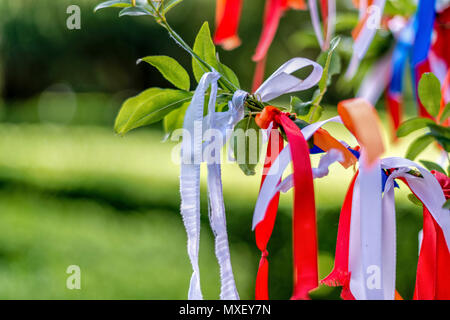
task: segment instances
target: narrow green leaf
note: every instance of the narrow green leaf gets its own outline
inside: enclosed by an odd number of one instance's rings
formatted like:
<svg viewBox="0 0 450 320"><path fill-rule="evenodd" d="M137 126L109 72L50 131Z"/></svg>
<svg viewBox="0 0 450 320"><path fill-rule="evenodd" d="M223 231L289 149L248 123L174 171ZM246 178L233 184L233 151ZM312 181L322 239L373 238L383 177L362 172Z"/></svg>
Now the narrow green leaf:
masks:
<svg viewBox="0 0 450 320"><path fill-rule="evenodd" d="M315 106L311 106L309 108L307 105L304 110L305 112L307 107L308 109L308 111L306 115L297 115L299 119L312 123L317 122L321 117L323 113L323 107L319 105Z"/></svg>
<svg viewBox="0 0 450 320"><path fill-rule="evenodd" d="M340 41L340 37L336 37L331 40L330 45L330 49L320 55L317 62L323 66L323 72L322 77L318 85L321 92L325 90L332 76L339 73L341 68L341 63L340 58L338 54L334 52L338 45Z"/></svg>
<svg viewBox="0 0 450 320"><path fill-rule="evenodd" d="M148 15L152 15L152 13L142 7L126 7L119 12L119 17L126 16L137 16Z"/></svg>
<svg viewBox="0 0 450 320"><path fill-rule="evenodd" d="M122 8L131 7L131 0L113 0L109 1L106 1L99 4L94 8L94 12L95 12L101 9L112 7L118 7Z"/></svg>
<svg viewBox="0 0 450 320"><path fill-rule="evenodd" d="M421 78L419 82L418 88L418 92L420 100L426 109L432 116L436 117L438 114L440 109L441 93L441 89L440 82L434 74L430 73L424 73Z"/></svg>
<svg viewBox="0 0 450 320"><path fill-rule="evenodd" d="M146 62L155 67L159 70L166 80L170 81L173 85L182 90L189 91L190 87L190 80L189 75L185 69L174 59L170 57L166 56L148 56L138 60L138 64L141 60L142 61Z"/></svg>
<svg viewBox="0 0 450 320"><path fill-rule="evenodd" d="M144 91L138 95L125 101L116 119L115 126L115 131L122 135L133 129L159 121L172 111L180 107L185 103L191 100L192 96L192 93L180 90L168 89L152 88Z"/></svg>
<svg viewBox="0 0 450 320"><path fill-rule="evenodd" d="M431 119L427 118L412 118L402 123L400 127L399 127L397 131L397 135L398 137L402 137L406 136L415 131L426 127L429 124L434 124L434 123Z"/></svg>
<svg viewBox="0 0 450 320"><path fill-rule="evenodd" d="M425 167L426 168L431 171L432 170L434 170L442 173L446 175L447 174L443 168L438 164L433 162L424 160L420 160L420 161Z"/></svg>
<svg viewBox="0 0 450 320"><path fill-rule="evenodd" d="M241 170L248 176L256 174L255 168L259 160L261 145L261 131L253 117L246 117L236 124L233 134L232 140L234 156Z"/></svg>
<svg viewBox="0 0 450 320"><path fill-rule="evenodd" d="M440 119L440 123L444 123L450 116L450 101L445 107Z"/></svg>
<svg viewBox="0 0 450 320"><path fill-rule="evenodd" d="M450 209L450 199L447 199L443 206L444 209Z"/></svg>
<svg viewBox="0 0 450 320"><path fill-rule="evenodd" d="M295 96L291 96L290 105L292 109L297 115L298 116L307 116L309 113L311 109L312 105L312 101L304 102L302 102L299 98Z"/></svg>
<svg viewBox="0 0 450 320"><path fill-rule="evenodd" d="M163 4L164 5L163 12L164 14L171 10L173 8L177 5L179 4L184 0L165 0Z"/></svg>
<svg viewBox="0 0 450 320"><path fill-rule="evenodd" d="M450 152L450 128L448 127L441 126L433 123L434 124L429 124L428 127L430 130L430 135L432 135L443 148L448 152Z"/></svg>
<svg viewBox="0 0 450 320"><path fill-rule="evenodd" d="M411 193L412 194L408 194L408 199L414 204L420 207L422 207L423 206L421 202L415 195Z"/></svg>
<svg viewBox="0 0 450 320"><path fill-rule="evenodd" d="M219 69L218 71L233 84L236 88L240 88L240 85L238 77L236 75L232 69L225 65L219 62Z"/></svg>
<svg viewBox="0 0 450 320"><path fill-rule="evenodd" d="M216 52L215 47L212 40L208 22L205 22L200 29L197 35L194 43L193 50L200 58L214 68L214 69L219 70L219 64L216 57ZM194 76L197 82L199 81L204 73L209 71L203 66L194 58L192 60L192 65Z"/></svg>
<svg viewBox="0 0 450 320"><path fill-rule="evenodd" d="M165 132L169 134L173 132L174 130L179 129L183 127L184 117L186 111L190 104L190 102L186 102L179 108L171 112L167 115L165 116L163 121L163 125Z"/></svg>
<svg viewBox="0 0 450 320"><path fill-rule="evenodd" d="M411 160L413 160L430 144L434 141L434 137L428 134L427 134L425 135L420 137L412 142L408 149L405 157Z"/></svg>

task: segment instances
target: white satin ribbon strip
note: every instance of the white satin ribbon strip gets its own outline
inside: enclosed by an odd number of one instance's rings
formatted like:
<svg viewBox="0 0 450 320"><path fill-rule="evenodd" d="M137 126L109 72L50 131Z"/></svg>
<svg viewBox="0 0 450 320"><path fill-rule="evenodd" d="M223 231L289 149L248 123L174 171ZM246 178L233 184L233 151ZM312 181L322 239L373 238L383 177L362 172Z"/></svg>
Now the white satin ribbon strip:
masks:
<svg viewBox="0 0 450 320"><path fill-rule="evenodd" d="M324 42L323 36L322 25L320 21L317 4L317 0L308 0L308 4L312 23L314 31L320 47L321 47L322 51L325 51L329 49L330 42L335 30L336 18L336 0L328 0L328 20L325 40Z"/></svg>
<svg viewBox="0 0 450 320"><path fill-rule="evenodd" d="M277 192L279 182L286 168L291 161L291 156L289 148L289 144L287 144L281 151L269 170L259 193L254 211L252 225L252 230L254 230L257 224L263 220L268 206L272 198ZM325 124L329 122L335 122L342 123L341 118L337 116L326 120L314 123L302 129L302 133L306 141L320 128ZM327 162L325 160L320 167L316 170L316 174L321 171ZM284 183L288 184L289 180ZM314 168L313 173L314 175Z"/></svg>
<svg viewBox="0 0 450 320"><path fill-rule="evenodd" d="M331 149L320 158L319 164L317 168L312 168L313 176L314 179L319 178L323 178L329 174L329 166L335 162L341 161L345 160L340 150L335 149ZM279 183L272 197L280 191L284 193L288 192L293 186L293 174L288 175L283 181Z"/></svg>
<svg viewBox="0 0 450 320"><path fill-rule="evenodd" d="M312 23L315 34L321 48L323 48L324 44L324 42L322 34L322 28L321 23L319 17L317 5L317 0L308 0L308 5L310 13Z"/></svg>
<svg viewBox="0 0 450 320"><path fill-rule="evenodd" d="M219 73L206 73L201 79L197 87L190 104L185 114L183 138L181 148L181 164L180 183L181 205L181 213L187 234L187 248L193 271L188 295L188 299L193 300L199 300L203 298L200 285L200 277L198 259L200 232L200 164L202 157L202 133L203 109L205 93L211 83L216 82L219 78ZM212 91L211 99L215 98Z"/></svg>
<svg viewBox="0 0 450 320"><path fill-rule="evenodd" d="M330 43L335 31L336 19L336 0L328 0L328 20L326 33L326 37L324 45L325 46L321 49L324 51L329 49Z"/></svg>
<svg viewBox="0 0 450 320"><path fill-rule="evenodd" d="M384 9L386 0L375 0L372 6L369 7L366 11L369 15L369 16L360 33L354 43L353 48L353 52L351 60L345 76L349 79L353 78L356 72L361 61L364 57L379 27L381 19Z"/></svg>
<svg viewBox="0 0 450 320"><path fill-rule="evenodd" d="M213 156L207 166L208 172L208 186L209 214L210 224L215 237L215 251L220 269L221 289L220 298L223 300L238 300L239 297L235 283L231 262L226 225L226 217L223 196L223 191L221 179L220 151L222 147L227 141L229 137L229 133L236 123L243 118L243 107L244 101L247 95L244 91L237 91L234 95L232 100L229 104L229 110L226 112L215 113L215 104L210 103L208 112L209 128L219 130L220 136L214 136L208 145L214 144L213 152L218 152L218 157ZM213 87L210 92L214 92L217 88ZM215 158L220 162L214 162ZM220 141L213 141L218 138ZM213 85L217 86L217 82Z"/></svg>
<svg viewBox="0 0 450 320"><path fill-rule="evenodd" d="M215 113L216 97L218 87L217 82L220 76L217 72L211 72L203 75L195 92L191 103L186 112L184 122L184 133L182 145L182 160L180 180L181 201L181 212L188 237L188 252L193 269L188 298L197 300L203 298L201 292L198 259L198 254L200 231L200 162L208 161L208 191L209 215L211 227L215 236L215 252L220 267L221 283L221 299L239 299L232 271L226 227L226 222L221 179L220 156L220 150L227 140L227 133L243 116L243 104L246 93L238 90L229 104L229 111L220 113ZM205 91L211 86L207 117L203 117ZM212 136L207 139L203 129L214 129ZM209 158L203 159L204 152L210 150L212 154L204 153Z"/></svg>
<svg viewBox="0 0 450 320"><path fill-rule="evenodd" d="M382 295L377 291L375 291L377 299L391 300L395 298L396 266L396 234L394 178L404 177L413 191L429 210L433 217L442 229L448 248L450 243L450 217L449 210L441 208L446 199L438 181L429 171L416 163L406 159L393 157L382 159L378 169L396 169L387 179L382 200L382 210L377 212L377 216L381 216L382 226L378 227L380 221L375 221L368 231L360 217L366 215L361 206L363 202L361 194L369 191L362 191L359 176L355 183L353 201L350 232L349 259L349 271L351 272L350 289L356 300L374 299L374 293L370 287L378 283L382 283ZM377 279L374 269L368 275L366 266L375 261L367 256L373 254L370 248L365 246L363 234L369 231L379 232L378 236L372 232L371 236L376 245L381 241L382 251L380 273L381 277ZM423 177L417 177L407 173L412 166L418 169ZM381 197L377 191L377 196Z"/></svg>
<svg viewBox="0 0 450 320"><path fill-rule="evenodd" d="M356 96L365 99L375 106L381 96L386 88L389 84L390 79L392 56L392 49L372 67L368 73L364 78L359 88Z"/></svg>
<svg viewBox="0 0 450 320"><path fill-rule="evenodd" d="M361 151L360 162L359 184L360 192L360 203L361 248L362 267L364 271L365 289L366 300L378 300L383 299L383 291L382 287L383 281L382 277L383 273L382 266L382 245L381 236L382 228L381 179L381 169L379 161L373 164L369 167L366 160L366 154L363 147Z"/></svg>

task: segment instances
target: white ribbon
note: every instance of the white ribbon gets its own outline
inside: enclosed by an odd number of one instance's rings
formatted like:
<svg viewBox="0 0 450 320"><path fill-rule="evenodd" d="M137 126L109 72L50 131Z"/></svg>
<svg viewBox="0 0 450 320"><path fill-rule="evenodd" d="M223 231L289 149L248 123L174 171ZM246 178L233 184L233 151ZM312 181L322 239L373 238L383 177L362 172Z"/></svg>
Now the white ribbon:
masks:
<svg viewBox="0 0 450 320"><path fill-rule="evenodd" d="M359 176L355 181L351 219L349 253L350 289L356 300L377 299L391 300L395 298L396 266L396 227L395 212L394 179L400 177L405 178L413 191L426 206L442 230L448 247L450 248L450 211L442 208L445 197L437 179L427 170L414 162L406 159L393 157L382 159L379 166L373 167L381 173L381 169L397 169L390 174L386 182L383 196L381 199L381 175L379 178L380 184L374 185L363 190ZM381 210L376 210L363 211L362 206L363 202L362 198L363 192L372 195L376 195L382 203ZM423 177L417 177L407 173L411 167L416 167ZM364 233L372 238L371 249L366 246ZM370 225L363 223L362 216L367 220L373 218ZM374 199L372 204L378 208L378 200ZM380 265L380 269L373 268L367 269L367 267ZM376 216L367 218L367 213ZM380 257L378 249L382 252Z"/></svg>
<svg viewBox="0 0 450 320"><path fill-rule="evenodd" d="M217 82L220 76L217 72L210 72L203 75L195 91L192 101L185 114L182 148L182 160L180 180L181 204L181 211L188 238L188 253L193 269L188 297L190 299L202 299L198 260L200 229L200 163L206 160L208 172L208 195L210 224L215 236L215 252L220 267L221 283L221 299L239 299L232 270L226 227L226 220L221 179L220 150L227 142L236 123L244 117L244 103L248 93L241 90L235 92L226 112L215 112L217 89ZM268 78L254 94L263 101L269 101L283 94L296 91L306 90L312 87L320 80L322 73L322 67L315 62L304 58L293 58L285 63ZM308 66L313 66L313 70L309 76L303 80L291 75L291 73ZM207 117L203 117L205 91L211 86ZM208 159L203 159L203 154L208 155ZM206 133L212 135L206 140Z"/></svg>
<svg viewBox="0 0 450 320"><path fill-rule="evenodd" d="M184 129L181 153L182 159L180 181L181 205L181 211L188 238L188 253L193 269L188 297L195 300L202 299L198 261L200 230L200 162L206 160L201 157L207 147L214 146L213 151L219 153L210 155L212 159L220 159L220 152L221 148L228 137L224 133L243 117L243 102L246 96L239 90L229 104L229 111L216 114L215 109L217 89L217 81L220 76L217 72L211 72L203 75L197 87L190 105L186 112L184 120ZM221 299L239 299L235 283L231 265L226 227L225 211L223 201L220 164L208 159L208 177L209 209L210 224L215 236L215 252L219 263L221 276ZM203 122L207 123L208 128L218 130L222 135L211 137L210 141L203 143ZM211 86L210 98L208 106L208 117L203 120L204 99L206 91Z"/></svg>
<svg viewBox="0 0 450 320"><path fill-rule="evenodd" d="M323 51L325 51L329 49L330 42L332 37L334 33L336 20L336 0L328 0L328 24L326 32L326 37L324 42L322 28L319 16L317 5L317 0L308 0L308 4L312 23L315 34L320 46Z"/></svg>
<svg viewBox="0 0 450 320"><path fill-rule="evenodd" d="M381 96L388 85L389 85L391 70L392 55L393 51L391 50L386 54L378 61L374 65L365 76L359 88L356 97L363 98L370 102L374 107Z"/></svg>
<svg viewBox="0 0 450 320"><path fill-rule="evenodd" d="M349 79L353 78L356 72L361 61L364 57L379 27L384 9L386 0L375 0L372 6L370 6L366 11L370 14L364 25L353 45L353 52L351 60L345 76ZM360 6L360 14L361 16L362 6L365 6L361 1ZM371 12L368 11L370 8Z"/></svg>

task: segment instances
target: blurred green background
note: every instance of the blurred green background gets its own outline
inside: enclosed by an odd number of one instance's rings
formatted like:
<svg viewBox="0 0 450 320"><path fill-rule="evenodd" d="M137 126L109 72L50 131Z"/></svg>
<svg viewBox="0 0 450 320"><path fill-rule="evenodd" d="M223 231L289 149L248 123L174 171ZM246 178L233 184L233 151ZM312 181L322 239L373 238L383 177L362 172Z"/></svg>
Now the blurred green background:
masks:
<svg viewBox="0 0 450 320"><path fill-rule="evenodd" d="M160 123L134 131L122 138L115 135L112 128L115 116L123 100L150 86L170 86L154 68L134 62L143 56L160 54L173 56L184 66L190 69L190 58L148 17L118 17L118 10L112 9L92 13L98 1L64 0L1 0L0 5L0 299L186 299L191 270L186 250L186 237L179 211L178 166L171 160L174 144L162 141L164 136ZM225 202L233 267L241 299L252 299L259 256L251 229L251 220L261 176L245 177L236 165L225 164L223 168ZM340 207L353 172L334 164L331 176L315 181L319 236L320 273L323 278L332 268ZM421 210L405 199L408 193L403 186L397 193L398 248L397 289L406 298L412 298L418 251L417 234L421 227ZM283 195L270 247L270 298L288 299L292 288L291 205L292 194ZM284 16L269 55L268 75L282 63L295 56L314 58L319 54L307 12L289 11ZM232 52L219 51L222 61L236 71L244 89L249 89L254 66L250 59L259 37L264 1L244 1L240 30L243 45ZM203 21L207 20L214 26L215 0L187 0L168 15L172 25L191 44ZM206 210L206 199L203 191L200 267L205 299L219 298L219 272ZM344 35L340 50L344 64L348 60L351 41L348 36L358 13L350 8L350 1L339 1L338 32ZM336 103L341 99L353 97L362 73L351 84L339 77L327 95L325 117L336 115ZM361 69L365 70L372 60L382 55L392 43L391 35L381 30ZM73 3L81 7L81 30L68 30L66 8ZM66 289L67 270L68 265L79 265L81 269L81 290ZM338 299L340 288L320 287L312 296L319 299ZM389 147L386 155L403 156L407 145L418 133ZM348 133L337 124L331 124L326 128L353 145ZM421 158L436 160L437 151L430 149ZM415 107L409 92L406 108L411 115ZM384 123L388 124L382 100L378 107Z"/></svg>

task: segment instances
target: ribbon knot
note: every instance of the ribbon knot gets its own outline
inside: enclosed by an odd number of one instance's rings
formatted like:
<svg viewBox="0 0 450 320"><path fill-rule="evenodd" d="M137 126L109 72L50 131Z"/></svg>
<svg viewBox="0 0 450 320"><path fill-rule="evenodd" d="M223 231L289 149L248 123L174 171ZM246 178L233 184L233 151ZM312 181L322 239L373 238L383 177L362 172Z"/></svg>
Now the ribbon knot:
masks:
<svg viewBox="0 0 450 320"><path fill-rule="evenodd" d="M261 257L263 258L267 258L269 254L267 250L263 250L265 251L262 251Z"/></svg>

